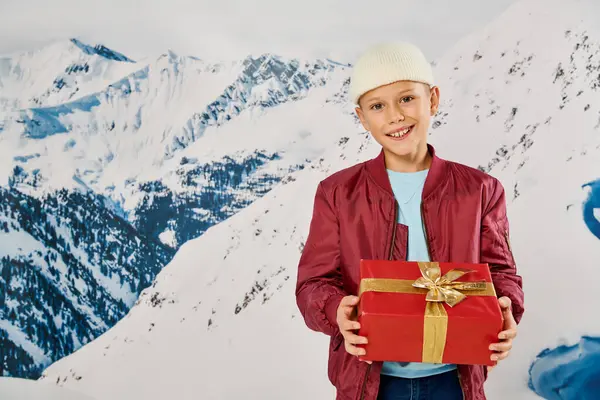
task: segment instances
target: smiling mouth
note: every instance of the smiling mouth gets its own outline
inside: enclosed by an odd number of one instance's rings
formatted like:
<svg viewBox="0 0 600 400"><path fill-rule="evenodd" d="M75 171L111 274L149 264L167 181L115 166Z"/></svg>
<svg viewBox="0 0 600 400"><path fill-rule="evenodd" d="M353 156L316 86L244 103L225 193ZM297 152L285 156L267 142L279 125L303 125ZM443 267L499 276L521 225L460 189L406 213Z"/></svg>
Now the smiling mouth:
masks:
<svg viewBox="0 0 600 400"><path fill-rule="evenodd" d="M412 132L414 125L413 125L401 129L391 133L386 134L386 136L396 139L400 139L403 138Z"/></svg>

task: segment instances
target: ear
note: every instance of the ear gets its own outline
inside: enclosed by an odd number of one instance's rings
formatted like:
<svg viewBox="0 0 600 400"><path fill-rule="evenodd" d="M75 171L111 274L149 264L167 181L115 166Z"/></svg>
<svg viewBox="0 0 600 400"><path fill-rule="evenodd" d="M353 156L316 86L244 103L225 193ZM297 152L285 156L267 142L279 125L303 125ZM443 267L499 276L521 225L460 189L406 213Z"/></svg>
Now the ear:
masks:
<svg viewBox="0 0 600 400"><path fill-rule="evenodd" d="M359 106L355 107L355 111L362 125L366 131L370 131L369 125L368 122L365 117L364 113L362 109L359 104Z"/></svg>
<svg viewBox="0 0 600 400"><path fill-rule="evenodd" d="M440 95L438 86L434 86L430 88L430 115L433 116L436 114L439 108L440 100Z"/></svg>

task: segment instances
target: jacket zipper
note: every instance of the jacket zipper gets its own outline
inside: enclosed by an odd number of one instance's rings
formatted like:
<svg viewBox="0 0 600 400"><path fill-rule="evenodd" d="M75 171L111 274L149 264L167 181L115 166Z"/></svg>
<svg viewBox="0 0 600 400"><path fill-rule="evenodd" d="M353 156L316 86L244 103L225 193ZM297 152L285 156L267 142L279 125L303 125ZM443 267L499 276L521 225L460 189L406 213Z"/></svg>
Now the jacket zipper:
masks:
<svg viewBox="0 0 600 400"><path fill-rule="evenodd" d="M420 206L421 210L421 215L422 227L425 234L425 241L429 258L431 261L431 254L429 244L429 239L426 227L424 220L424 207L422 201Z"/></svg>
<svg viewBox="0 0 600 400"><path fill-rule="evenodd" d="M397 209L398 205L396 201L394 201L394 207L392 229L392 234L390 248L388 257L389 261L393 259L393 253L395 242L396 232L397 228L396 223L397 225ZM368 364L367 370L365 376L362 386L360 400L364 400L366 385L371 368L372 364Z"/></svg>
<svg viewBox="0 0 600 400"><path fill-rule="evenodd" d="M397 228L397 211L398 205L396 201L395 202L393 216L392 235L390 248L388 258L390 260L394 259L393 258L393 251L395 243L396 232Z"/></svg>
<svg viewBox="0 0 600 400"><path fill-rule="evenodd" d="M433 261L431 257L430 247L429 246L429 238L425 222L425 216L423 203L421 201L421 217L423 230L425 234L425 239L428 255L430 260ZM459 369L457 365L457 372L460 388L461 386L461 393L463 400L465 399L464 390L462 379Z"/></svg>

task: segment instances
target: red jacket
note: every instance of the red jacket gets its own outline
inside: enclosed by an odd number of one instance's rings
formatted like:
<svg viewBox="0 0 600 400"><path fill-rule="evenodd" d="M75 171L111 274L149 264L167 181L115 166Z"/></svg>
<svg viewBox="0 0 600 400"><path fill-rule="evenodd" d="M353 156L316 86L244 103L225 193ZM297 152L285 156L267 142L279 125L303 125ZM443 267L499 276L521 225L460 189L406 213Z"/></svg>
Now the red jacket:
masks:
<svg viewBox="0 0 600 400"><path fill-rule="evenodd" d="M408 232L406 226L397 223L396 202L386 171L383 152L379 156L336 173L321 182L317 188L309 234L298 267L296 295L297 304L307 326L311 329L330 336L328 375L331 383L337 388L337 400L374 400L377 396L382 362L369 365L346 352L336 321L336 310L343 296L358 294L360 258L406 260ZM431 260L449 262L488 263L498 297L507 296L512 300L512 310L518 323L524 311L524 298L521 278L517 273L509 242L509 226L506 213L505 192L498 180L478 170L437 157L434 148L429 144L429 151L433 158L423 191L422 202L422 214ZM461 365L458 369L465 400L485 400L483 385L487 375L486 367Z"/></svg>

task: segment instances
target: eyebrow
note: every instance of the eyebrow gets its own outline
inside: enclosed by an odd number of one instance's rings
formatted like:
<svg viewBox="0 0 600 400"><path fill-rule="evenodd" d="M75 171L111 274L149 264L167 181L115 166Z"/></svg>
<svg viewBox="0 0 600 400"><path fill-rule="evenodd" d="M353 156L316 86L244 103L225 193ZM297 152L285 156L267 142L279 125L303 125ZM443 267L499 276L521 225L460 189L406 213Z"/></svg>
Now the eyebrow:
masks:
<svg viewBox="0 0 600 400"><path fill-rule="evenodd" d="M382 100L378 97L374 97L369 99L365 99L367 100L364 102L369 103L373 101L380 101ZM402 95L408 92L413 91L414 91L414 88L408 88L410 89L406 89L399 92L398 95Z"/></svg>

